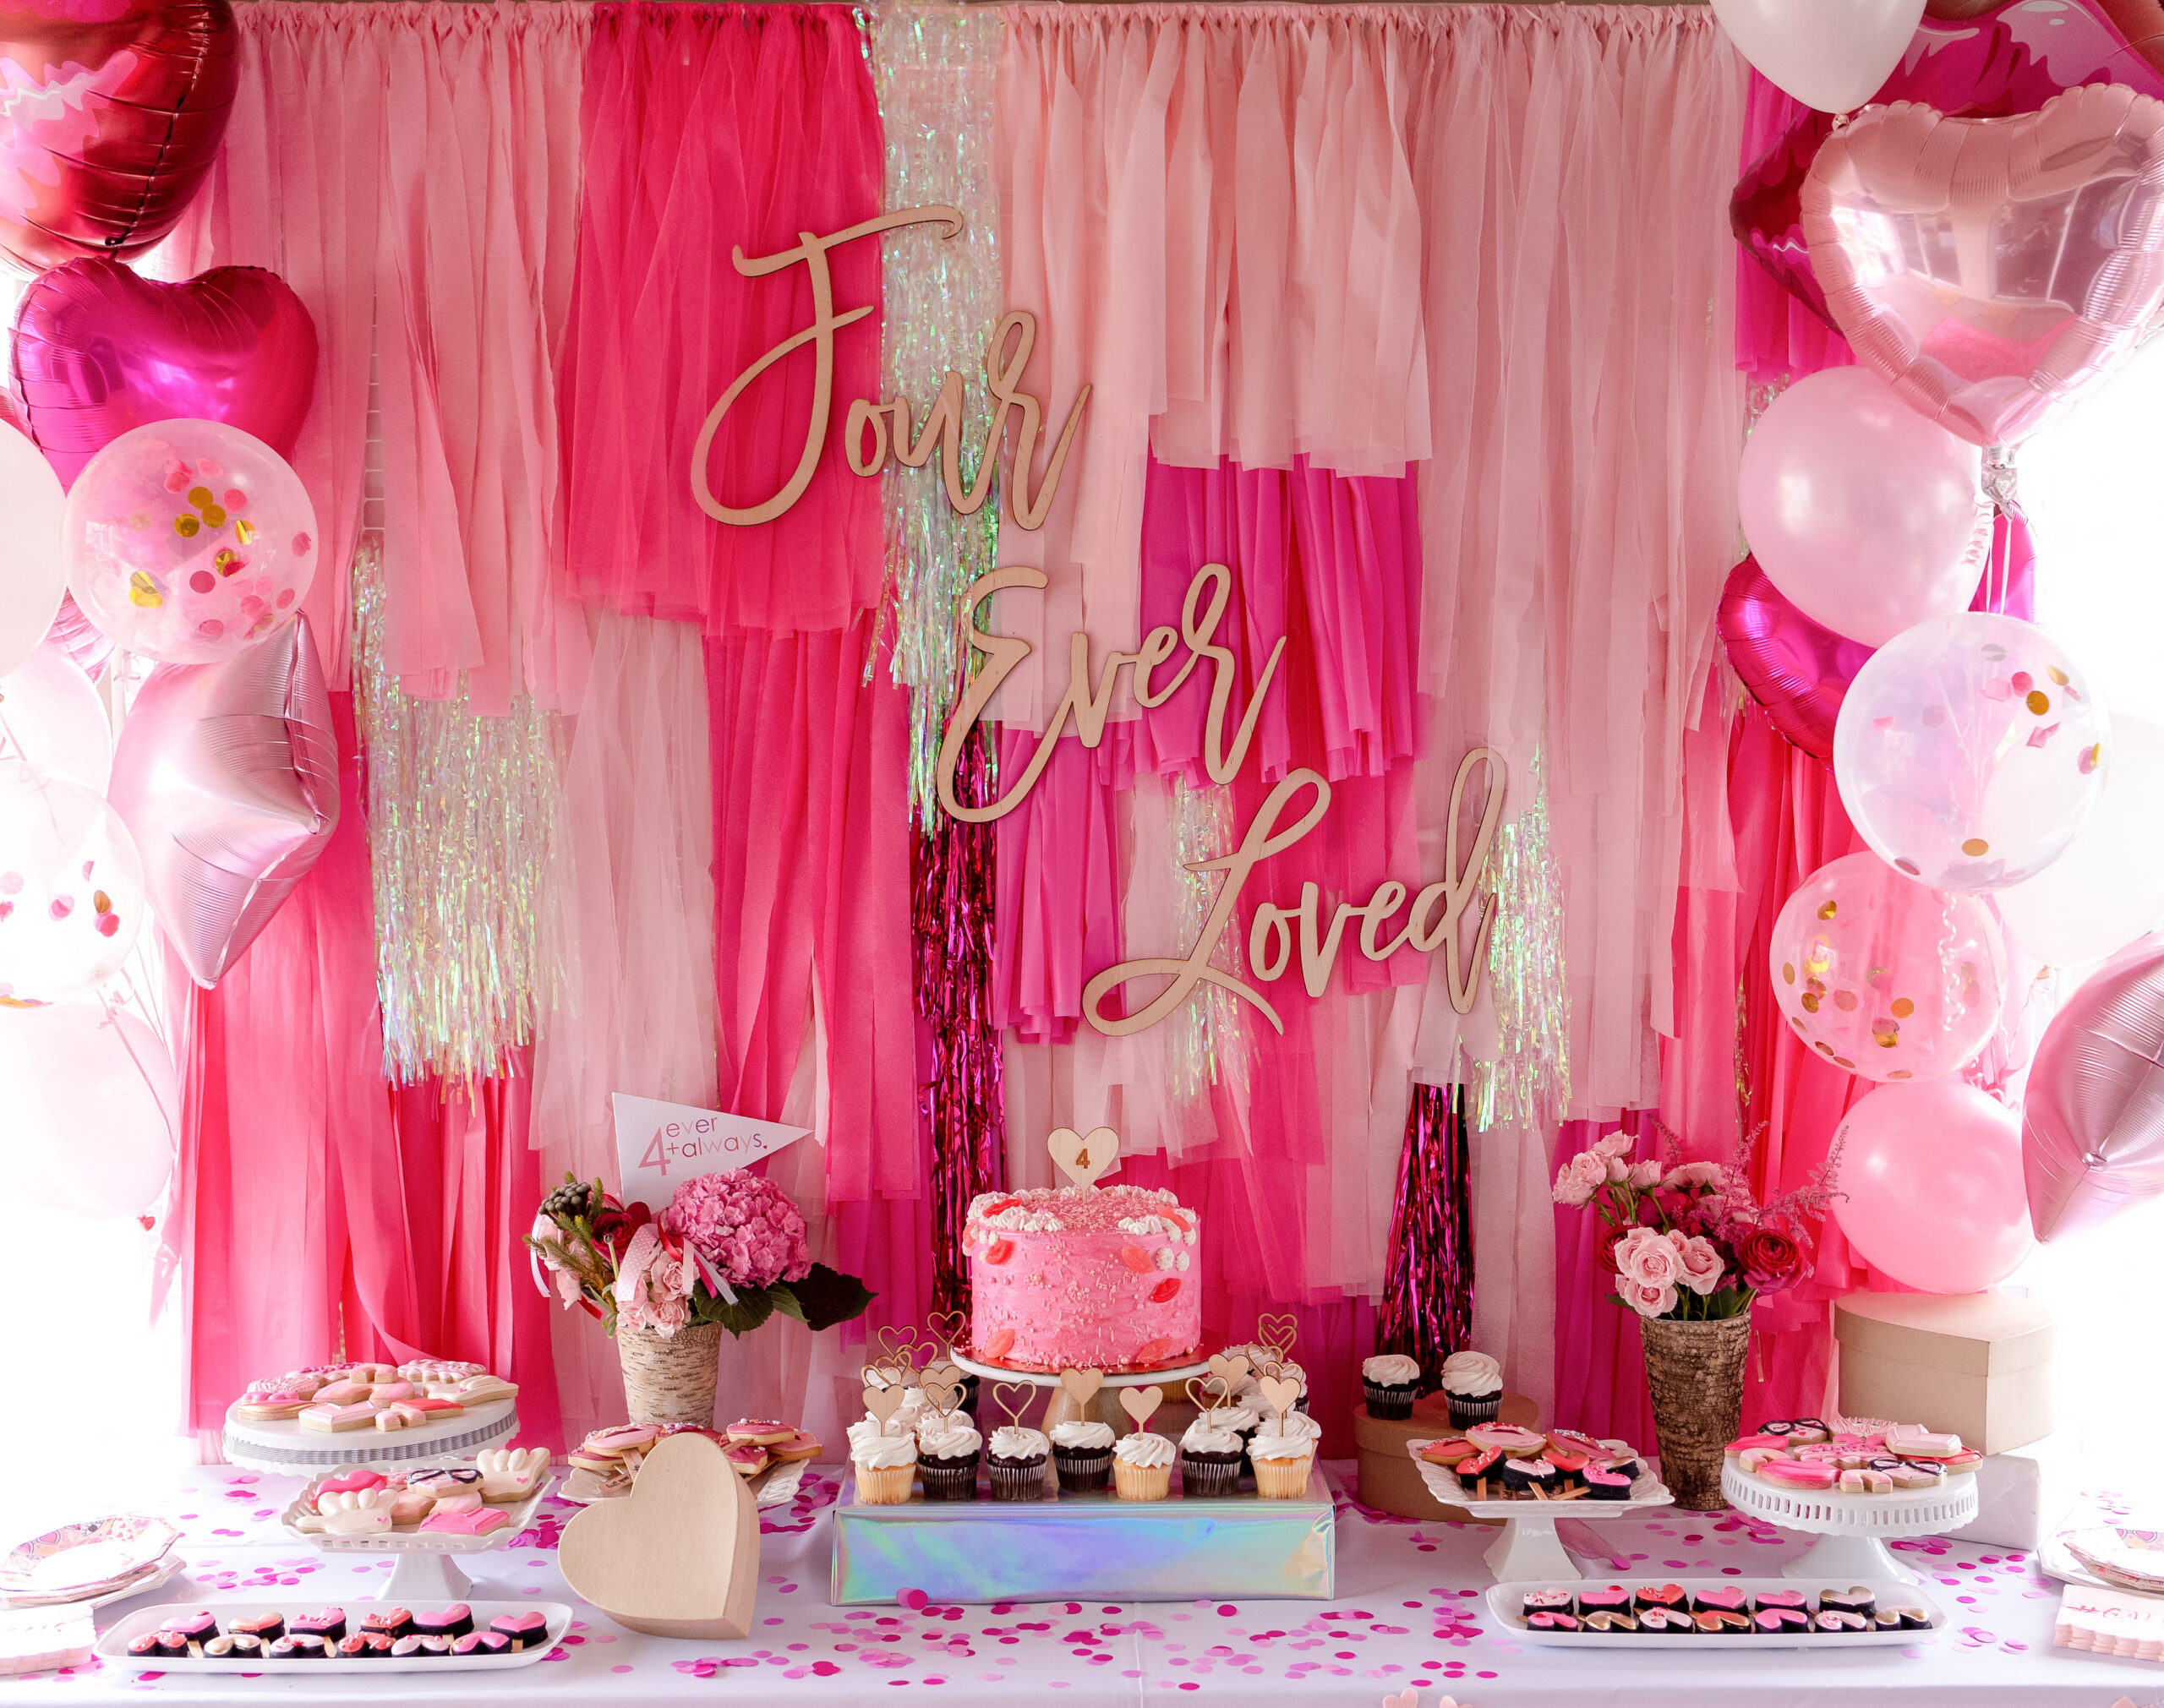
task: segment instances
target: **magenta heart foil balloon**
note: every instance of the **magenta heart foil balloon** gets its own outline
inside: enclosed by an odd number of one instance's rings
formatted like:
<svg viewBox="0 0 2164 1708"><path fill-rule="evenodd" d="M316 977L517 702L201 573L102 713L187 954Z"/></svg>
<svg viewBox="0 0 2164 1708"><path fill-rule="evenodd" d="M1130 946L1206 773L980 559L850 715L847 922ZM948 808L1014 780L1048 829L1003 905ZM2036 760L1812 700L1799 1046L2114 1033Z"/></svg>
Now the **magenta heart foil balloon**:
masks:
<svg viewBox="0 0 2164 1708"><path fill-rule="evenodd" d="M1899 66L1874 97L1874 105L1912 100L1956 117L1999 117L2033 112L2064 90L2091 84L2115 84L2164 99L2164 76L2092 0L2069 0L2047 7L2010 0L1983 17L1924 19ZM1740 177L1731 199L1731 226L1737 241L1762 268L1829 325L1833 325L1812 265L1801 224L1801 190L1810 164L1834 124L1832 114L1809 111Z"/></svg>
<svg viewBox="0 0 2164 1708"><path fill-rule="evenodd" d="M1774 587L1752 557L1746 556L1730 571L1716 623L1734 668L1781 735L1822 763L1832 763L1833 731L1849 684L1875 648L1836 634L1807 617ZM1989 560L1971 608L2034 619L2034 545L2025 516L2017 510L1996 516Z"/></svg>
<svg viewBox="0 0 2164 1708"><path fill-rule="evenodd" d="M52 269L30 285L19 308L14 341L13 387L24 426L67 487L91 457L123 433L152 423L178 419L214 419L238 427L289 458L312 399L318 349L313 321L298 296L276 274L255 267L223 267L178 284L144 280L117 262L83 259Z"/></svg>
<svg viewBox="0 0 2164 1708"><path fill-rule="evenodd" d="M153 912L194 980L205 989L216 985L320 855L336 827L340 811L338 759L326 685L306 618L303 617L244 652L216 663L157 667L137 696L114 752L108 799L135 838Z"/></svg>
<svg viewBox="0 0 2164 1708"><path fill-rule="evenodd" d="M1802 227L1831 316L1858 356L1921 414L1979 446L2017 443L2061 412L2128 354L2164 297L2164 102L2119 86L2096 85L2056 95L2035 114L1998 119L1955 119L1915 103L1866 109L1820 147L1802 189Z"/></svg>

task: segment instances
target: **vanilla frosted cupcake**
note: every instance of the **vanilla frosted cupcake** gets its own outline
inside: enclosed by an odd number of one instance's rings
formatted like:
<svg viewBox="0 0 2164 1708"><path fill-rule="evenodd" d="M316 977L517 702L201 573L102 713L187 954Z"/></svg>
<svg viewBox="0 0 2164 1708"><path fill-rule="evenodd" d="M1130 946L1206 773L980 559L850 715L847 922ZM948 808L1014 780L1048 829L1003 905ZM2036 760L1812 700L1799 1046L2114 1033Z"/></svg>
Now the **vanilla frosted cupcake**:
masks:
<svg viewBox="0 0 2164 1708"><path fill-rule="evenodd" d="M1258 1435L1249 1445L1259 1495L1267 1498L1297 1499L1305 1493L1316 1447L1315 1440L1303 1434L1269 1435Z"/></svg>
<svg viewBox="0 0 2164 1708"><path fill-rule="evenodd" d="M1452 1424L1461 1429L1496 1418L1503 1391L1500 1363L1489 1355L1469 1351L1453 1354L1445 1361L1439 1381L1446 1397Z"/></svg>
<svg viewBox="0 0 2164 1708"><path fill-rule="evenodd" d="M1054 1426L1050 1432L1052 1456L1060 1488L1071 1492L1102 1492L1110 1479L1115 1435L1110 1425L1095 1420L1070 1420Z"/></svg>
<svg viewBox="0 0 2164 1708"><path fill-rule="evenodd" d="M866 1504L897 1504L908 1503L918 1460L917 1443L912 1436L893 1437L869 1435L852 1444L850 1456L855 1474L858 1503Z"/></svg>
<svg viewBox="0 0 2164 1708"><path fill-rule="evenodd" d="M975 1498L977 1471L984 1439L965 1415L943 1418L933 1413L921 1420L916 1431L920 1475L926 1500L971 1500Z"/></svg>
<svg viewBox="0 0 2164 1708"><path fill-rule="evenodd" d="M1002 1500L1024 1501L1042 1499L1044 1472L1050 1449L1048 1437L1036 1430L1011 1425L997 1429L990 1440L988 1464L992 1498Z"/></svg>
<svg viewBox="0 0 2164 1708"><path fill-rule="evenodd" d="M1365 1359L1361 1369L1368 1413L1374 1419L1402 1420L1410 1417L1423 1372L1417 1360L1401 1354L1383 1354Z"/></svg>
<svg viewBox="0 0 2164 1708"><path fill-rule="evenodd" d="M1192 1496L1207 1498L1230 1495L1237 1491L1243 1453L1243 1440L1234 1431L1215 1427L1199 1416L1181 1438L1179 1460L1184 1493Z"/></svg>
<svg viewBox="0 0 2164 1708"><path fill-rule="evenodd" d="M1164 1499L1168 1496L1171 1470L1177 1454L1171 1439L1154 1432L1139 1432L1120 1438L1114 1448L1112 1466L1116 1493L1122 1500L1146 1501Z"/></svg>

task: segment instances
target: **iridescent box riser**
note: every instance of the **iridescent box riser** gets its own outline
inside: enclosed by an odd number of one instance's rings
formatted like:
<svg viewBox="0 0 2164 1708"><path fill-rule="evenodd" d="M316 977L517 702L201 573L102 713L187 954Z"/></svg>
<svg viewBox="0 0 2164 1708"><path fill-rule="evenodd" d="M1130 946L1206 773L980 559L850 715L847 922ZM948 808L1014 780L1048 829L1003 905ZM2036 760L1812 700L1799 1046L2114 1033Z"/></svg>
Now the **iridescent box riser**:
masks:
<svg viewBox="0 0 2164 1708"><path fill-rule="evenodd" d="M1311 1477L1308 1497L1299 1500L1176 1498L1150 1503L1121 1502L1112 1497L1071 1496L1036 1503L960 1502L881 1506L856 1505L852 1479L836 1506L830 1600L836 1605L891 1604L907 1589L948 1604L1082 1597L1124 1602L1193 1600L1200 1597L1328 1600L1334 1595L1334 1509L1320 1477Z"/></svg>

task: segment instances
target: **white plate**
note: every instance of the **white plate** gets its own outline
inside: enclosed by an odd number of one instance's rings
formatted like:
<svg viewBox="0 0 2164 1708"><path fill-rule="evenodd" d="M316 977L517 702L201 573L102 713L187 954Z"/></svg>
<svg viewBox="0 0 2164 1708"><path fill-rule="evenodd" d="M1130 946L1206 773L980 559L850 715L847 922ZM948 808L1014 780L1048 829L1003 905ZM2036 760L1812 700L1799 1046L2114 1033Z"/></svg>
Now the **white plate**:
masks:
<svg viewBox="0 0 2164 1708"><path fill-rule="evenodd" d="M14 1611L71 1607L90 1612L164 1585L185 1568L186 1562L176 1555L167 1553L145 1576L88 1596L74 1597L0 1597L0 1609Z"/></svg>
<svg viewBox="0 0 2164 1708"><path fill-rule="evenodd" d="M358 1536L335 1536L303 1531L295 1527L297 1520L311 1513L323 1482L339 1473L325 1472L313 1480L280 1516L281 1524L292 1539L327 1552L429 1552L457 1554L479 1553L500 1547L530 1526L538 1509L553 1485L554 1476L545 1474L533 1494L516 1505L500 1506L510 1522L484 1536L414 1531Z"/></svg>
<svg viewBox="0 0 2164 1708"><path fill-rule="evenodd" d="M1440 1502L1466 1511L1472 1518L1485 1520L1549 1516L1590 1519L1619 1516L1673 1504L1674 1495L1653 1473L1643 1472L1632 1486L1628 1501L1594 1501L1584 1494L1565 1499L1544 1499L1536 1497L1481 1501L1465 1497L1452 1468L1433 1464L1420 1457L1420 1449L1431 1443L1428 1440L1411 1440L1406 1445L1430 1493Z"/></svg>
<svg viewBox="0 0 2164 1708"><path fill-rule="evenodd" d="M172 1604L139 1610L117 1621L99 1640L95 1653L103 1663L132 1671L168 1673L249 1673L272 1678L352 1671L437 1670L455 1674L483 1670L504 1670L533 1665L544 1658L563 1640L573 1614L566 1603L531 1601L468 1602L476 1629L485 1629L489 1620L500 1614L536 1610L547 1618L546 1640L516 1653L498 1656L382 1657L344 1659L267 1660L262 1656L207 1658L137 1656L127 1653L129 1641L197 1608ZM217 1615L222 1626L234 1619L274 1613L292 1617L319 1610L303 1602L205 1602L197 1605ZM371 1607L363 1602L348 1621L356 1624Z"/></svg>
<svg viewBox="0 0 2164 1708"><path fill-rule="evenodd" d="M116 1587L167 1553L179 1539L176 1527L160 1517L121 1514L65 1525L18 1545L0 1564L0 1586L17 1593L46 1596Z"/></svg>
<svg viewBox="0 0 2164 1708"><path fill-rule="evenodd" d="M1844 1650L1866 1646L1901 1646L1926 1640L1949 1623L1943 1609L1914 1585L1891 1580L1870 1581L1861 1585L1779 1578L1670 1578L1655 1574L1589 1579L1576 1582L1522 1581L1495 1584L1488 1592L1488 1607L1497 1625L1518 1640L1539 1645L1577 1648L1693 1648L1710 1651L1768 1649ZM1834 1634L1710 1635L1544 1630L1527 1626L1521 1612L1524 1595L1545 1588L1569 1589L1574 1593L1613 1583L1626 1585L1674 1584L1691 1591L1713 1587L1740 1589L1748 1595L1773 1591L1801 1592L1813 1604L1820 1591L1861 1587L1871 1590L1882 1603L1921 1607L1931 1618L1931 1629Z"/></svg>

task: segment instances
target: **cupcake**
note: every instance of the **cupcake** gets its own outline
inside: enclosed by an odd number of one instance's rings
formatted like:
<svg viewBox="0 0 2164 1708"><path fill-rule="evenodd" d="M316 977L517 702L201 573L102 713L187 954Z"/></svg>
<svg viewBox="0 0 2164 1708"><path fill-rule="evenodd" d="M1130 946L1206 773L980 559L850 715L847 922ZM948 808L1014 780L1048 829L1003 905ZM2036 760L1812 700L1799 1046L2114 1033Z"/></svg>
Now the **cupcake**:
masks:
<svg viewBox="0 0 2164 1708"><path fill-rule="evenodd" d="M1116 1494L1122 1500L1146 1501L1164 1499L1168 1496L1171 1470L1176 1455L1173 1443L1165 1436L1139 1431L1119 1439L1113 1450L1113 1473Z"/></svg>
<svg viewBox="0 0 2164 1708"><path fill-rule="evenodd" d="M1253 1405L1234 1401L1202 1411L1196 1420L1211 1427L1230 1431L1238 1438L1242 1451L1242 1473L1245 1474L1249 1468L1246 1455L1247 1446L1262 1423L1261 1412Z"/></svg>
<svg viewBox="0 0 2164 1708"><path fill-rule="evenodd" d="M859 1503L865 1504L897 1504L908 1503L918 1460L917 1445L913 1437L866 1436L851 1446L850 1456L855 1471Z"/></svg>
<svg viewBox="0 0 2164 1708"><path fill-rule="evenodd" d="M1494 1420L1498 1414L1503 1389L1499 1361L1486 1354L1473 1351L1462 1351L1451 1355L1443 1365L1439 1382L1446 1397L1452 1424L1460 1428Z"/></svg>
<svg viewBox="0 0 2164 1708"><path fill-rule="evenodd" d="M988 1465L992 1498L999 1500L1025 1501L1042 1499L1044 1472L1051 1443L1044 1434L1036 1430L1010 1425L996 1430L989 1444Z"/></svg>
<svg viewBox="0 0 2164 1708"><path fill-rule="evenodd" d="M1249 1450L1254 1465L1258 1494L1265 1498L1297 1499L1305 1493L1317 1443L1303 1435L1260 1434L1250 1443Z"/></svg>
<svg viewBox="0 0 2164 1708"><path fill-rule="evenodd" d="M1361 1368L1368 1415L1375 1419L1403 1420L1410 1417L1421 1378L1421 1367L1417 1360L1401 1354L1384 1354L1365 1359Z"/></svg>
<svg viewBox="0 0 2164 1708"><path fill-rule="evenodd" d="M1111 1478L1114 1439L1112 1426L1095 1420L1071 1420L1055 1425L1050 1432L1052 1456L1060 1489L1070 1492L1094 1492L1104 1490Z"/></svg>
<svg viewBox="0 0 2164 1708"><path fill-rule="evenodd" d="M982 1438L966 1416L942 1417L935 1414L924 1417L916 1432L919 1474L926 1501L974 1500Z"/></svg>
<svg viewBox="0 0 2164 1708"><path fill-rule="evenodd" d="M1199 1416L1181 1438L1179 1460L1184 1492L1190 1497L1206 1498L1227 1496L1237 1492L1243 1453L1242 1438L1233 1431L1215 1427Z"/></svg>

